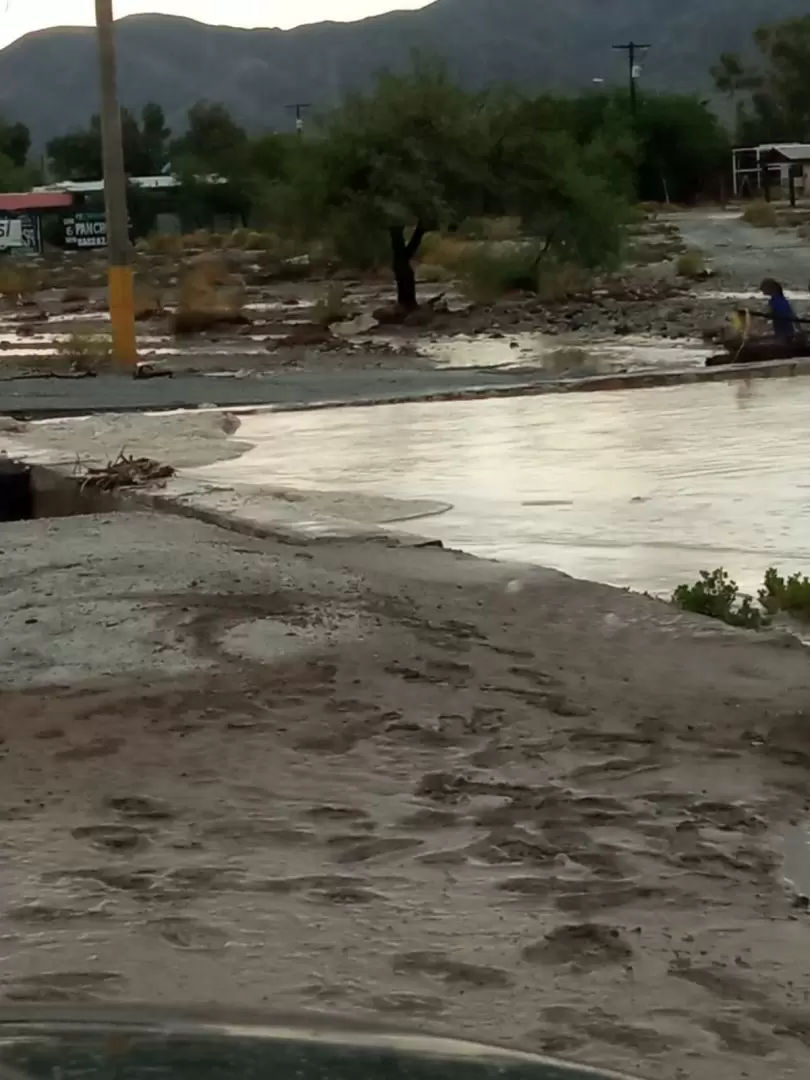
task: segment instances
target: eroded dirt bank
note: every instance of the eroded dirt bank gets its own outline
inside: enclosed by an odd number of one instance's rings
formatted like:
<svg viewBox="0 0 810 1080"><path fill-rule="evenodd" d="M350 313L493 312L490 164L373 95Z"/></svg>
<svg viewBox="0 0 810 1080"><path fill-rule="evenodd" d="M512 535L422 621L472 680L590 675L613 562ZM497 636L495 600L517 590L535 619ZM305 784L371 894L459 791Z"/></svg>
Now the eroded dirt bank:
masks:
<svg viewBox="0 0 810 1080"><path fill-rule="evenodd" d="M806 651L788 639L749 637L678 615L658 602L544 571L368 542L276 545L170 517L130 514L2 526L0 740L0 939L4 944L0 996L8 1000L93 999L315 1007L414 1023L618 1066L647 1077L728 1080L804 1076L810 1059L808 916L779 882L779 830L806 814L810 737L806 713L810 680Z"/></svg>

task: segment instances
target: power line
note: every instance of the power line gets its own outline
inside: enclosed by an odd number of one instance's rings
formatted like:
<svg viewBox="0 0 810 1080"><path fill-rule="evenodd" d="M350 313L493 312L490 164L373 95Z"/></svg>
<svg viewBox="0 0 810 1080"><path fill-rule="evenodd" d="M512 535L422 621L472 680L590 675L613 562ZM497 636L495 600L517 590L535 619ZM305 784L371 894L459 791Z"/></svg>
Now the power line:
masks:
<svg viewBox="0 0 810 1080"><path fill-rule="evenodd" d="M613 50L626 51L628 58L630 102L632 116L637 114L637 81L640 75L640 67L637 61L637 54L641 51L645 51L651 48L650 44L638 43L632 40L626 44L613 45Z"/></svg>

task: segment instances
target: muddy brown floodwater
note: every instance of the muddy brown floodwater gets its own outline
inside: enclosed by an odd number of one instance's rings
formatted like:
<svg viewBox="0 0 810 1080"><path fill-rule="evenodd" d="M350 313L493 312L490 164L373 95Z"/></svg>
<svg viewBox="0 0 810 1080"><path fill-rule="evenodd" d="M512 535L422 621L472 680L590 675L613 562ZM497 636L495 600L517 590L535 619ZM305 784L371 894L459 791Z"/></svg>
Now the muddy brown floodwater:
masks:
<svg viewBox="0 0 810 1080"><path fill-rule="evenodd" d="M577 576L664 594L702 570L724 565L746 589L756 588L768 566L805 571L810 563L810 535L807 530L810 381L800 380L707 385L585 395L416 404L244 418L238 439L255 442L255 448L240 458L205 468L201 474L222 480L287 484L295 487L349 490L407 498L425 498L453 504L449 513L403 526L441 538L445 543L484 556L519 560L552 566Z"/></svg>

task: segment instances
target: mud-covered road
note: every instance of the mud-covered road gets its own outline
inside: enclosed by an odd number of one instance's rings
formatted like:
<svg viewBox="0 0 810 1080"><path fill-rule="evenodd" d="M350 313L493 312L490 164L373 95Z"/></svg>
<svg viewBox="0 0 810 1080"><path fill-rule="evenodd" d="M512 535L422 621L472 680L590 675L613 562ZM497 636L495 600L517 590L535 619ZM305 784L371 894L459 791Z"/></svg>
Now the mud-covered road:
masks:
<svg viewBox="0 0 810 1080"><path fill-rule="evenodd" d="M781 831L807 814L810 676L805 649L780 638L748 636L680 615L658 602L544 571L374 543L273 544L180 519L133 514L2 525L0 752L0 1000L141 1001L321 1009L465 1034L615 1066L656 1080L770 1080L806 1076L810 1060L808 916L780 881Z"/></svg>
<svg viewBox="0 0 810 1080"><path fill-rule="evenodd" d="M793 227L771 228L756 228L743 221L739 211L695 211L673 217L687 245L699 249L706 255L713 269L721 275L721 286L731 289L756 288L765 277L773 277L781 281L788 291L809 302L808 289L810 285L810 242Z"/></svg>

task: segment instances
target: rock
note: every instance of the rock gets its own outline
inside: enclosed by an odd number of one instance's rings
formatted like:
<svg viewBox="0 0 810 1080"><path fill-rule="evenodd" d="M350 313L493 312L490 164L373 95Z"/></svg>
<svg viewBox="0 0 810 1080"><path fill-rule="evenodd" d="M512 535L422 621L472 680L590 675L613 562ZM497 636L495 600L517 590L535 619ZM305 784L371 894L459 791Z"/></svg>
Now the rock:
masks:
<svg viewBox="0 0 810 1080"><path fill-rule="evenodd" d="M372 315L377 323L383 325L394 325L404 323L409 313L406 309L397 304L379 307L373 311Z"/></svg>
<svg viewBox="0 0 810 1080"><path fill-rule="evenodd" d="M378 325L377 319L370 313L362 313L356 317L332 324L331 328L331 332L338 337L345 338L351 337L367 333Z"/></svg>
<svg viewBox="0 0 810 1080"><path fill-rule="evenodd" d="M25 431L27 426L25 423L17 420L12 417L0 415L0 433L20 433Z"/></svg>
<svg viewBox="0 0 810 1080"><path fill-rule="evenodd" d="M171 370L161 367L159 364L152 361L141 361L136 364L133 374L134 379L145 379L163 377L167 377L171 378L173 374Z"/></svg>
<svg viewBox="0 0 810 1080"><path fill-rule="evenodd" d="M456 315L464 315L472 313L477 306L472 301L460 299L458 300L451 300L446 302L446 308L448 313ZM513 321L519 320L519 316L515 315Z"/></svg>
<svg viewBox="0 0 810 1080"><path fill-rule="evenodd" d="M179 310L173 313L170 319L170 328L172 333L176 335L184 335L204 332L213 328L229 325L243 325L251 322L250 318L241 311L214 308L210 309L202 308L198 310Z"/></svg>
<svg viewBox="0 0 810 1080"><path fill-rule="evenodd" d="M303 324L284 337L268 344L268 348L273 350L279 347L313 347L333 344L334 338L330 331L324 327L313 324Z"/></svg>

